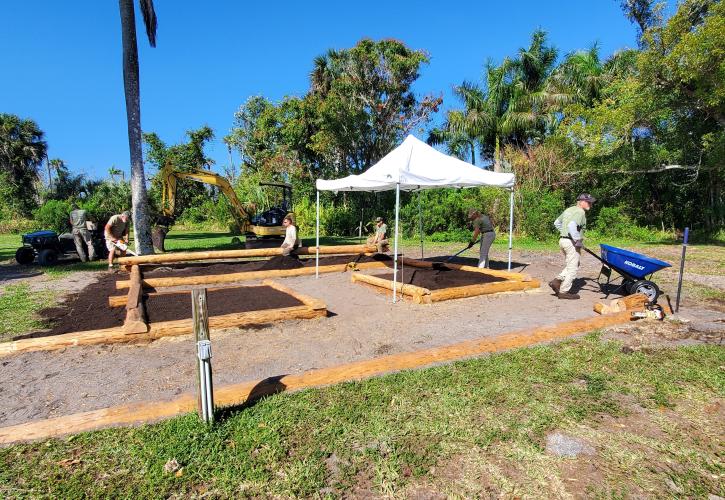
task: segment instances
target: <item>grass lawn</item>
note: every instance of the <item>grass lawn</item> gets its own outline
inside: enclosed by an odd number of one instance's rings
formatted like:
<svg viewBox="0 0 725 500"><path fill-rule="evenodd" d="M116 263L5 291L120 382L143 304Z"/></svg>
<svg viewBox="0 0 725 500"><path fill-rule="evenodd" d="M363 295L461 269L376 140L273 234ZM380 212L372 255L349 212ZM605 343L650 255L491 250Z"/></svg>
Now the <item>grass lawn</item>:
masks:
<svg viewBox="0 0 725 500"><path fill-rule="evenodd" d="M725 395L725 350L718 346L683 347L624 353L618 344L593 336L552 346L525 349L429 369L400 373L366 381L269 397L249 407L220 412L218 424L208 428L191 415L139 428L108 430L0 449L0 497L250 497L401 496L438 493L466 498L479 496L560 497L569 494L592 497L705 497L709 494L725 495L723 399ZM590 447L588 456L564 458L545 452L546 435L555 430L582 440Z"/></svg>

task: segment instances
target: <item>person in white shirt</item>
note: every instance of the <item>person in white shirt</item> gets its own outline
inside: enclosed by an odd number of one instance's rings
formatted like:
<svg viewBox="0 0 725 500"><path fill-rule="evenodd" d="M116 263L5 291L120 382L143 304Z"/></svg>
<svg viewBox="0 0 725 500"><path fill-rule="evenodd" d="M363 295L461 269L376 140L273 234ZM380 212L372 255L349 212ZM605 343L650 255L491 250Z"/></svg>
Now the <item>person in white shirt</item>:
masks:
<svg viewBox="0 0 725 500"><path fill-rule="evenodd" d="M293 213L288 213L283 220L283 225L286 229L285 238L281 246L282 250L282 255L288 256L295 250L301 246L301 243L297 233L297 228L295 224Z"/></svg>

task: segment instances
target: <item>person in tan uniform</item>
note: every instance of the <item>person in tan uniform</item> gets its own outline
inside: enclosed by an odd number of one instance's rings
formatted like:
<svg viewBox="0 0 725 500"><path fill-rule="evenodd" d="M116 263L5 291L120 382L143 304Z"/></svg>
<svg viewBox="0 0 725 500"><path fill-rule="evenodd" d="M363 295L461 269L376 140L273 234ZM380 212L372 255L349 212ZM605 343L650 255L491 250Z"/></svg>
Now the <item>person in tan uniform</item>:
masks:
<svg viewBox="0 0 725 500"><path fill-rule="evenodd" d="M128 241L130 212L125 210L123 213L112 216L105 225L104 232L106 247L109 251L108 256L108 268L113 269L113 260L117 251L120 256L125 256L126 252L116 245L126 245Z"/></svg>
<svg viewBox="0 0 725 500"><path fill-rule="evenodd" d="M367 244L376 246L378 253L383 253L388 250L388 243L387 232L388 228L383 218L378 216L375 220L376 226L374 234L370 236L367 240Z"/></svg>
<svg viewBox="0 0 725 500"><path fill-rule="evenodd" d="M293 251L301 246L301 242L298 236L297 226L295 225L294 214L289 212L283 219L283 225L285 228L285 238L281 246L282 250L282 255L287 256L291 255Z"/></svg>
<svg viewBox="0 0 725 500"><path fill-rule="evenodd" d="M579 295L570 291L573 282L576 277L580 261L580 253L583 246L583 233L586 227L586 211L590 210L596 200L591 194L583 193L578 196L576 205L568 208L557 218L554 225L560 233L559 245L565 260L565 266L556 278L548 283L559 299L580 299Z"/></svg>

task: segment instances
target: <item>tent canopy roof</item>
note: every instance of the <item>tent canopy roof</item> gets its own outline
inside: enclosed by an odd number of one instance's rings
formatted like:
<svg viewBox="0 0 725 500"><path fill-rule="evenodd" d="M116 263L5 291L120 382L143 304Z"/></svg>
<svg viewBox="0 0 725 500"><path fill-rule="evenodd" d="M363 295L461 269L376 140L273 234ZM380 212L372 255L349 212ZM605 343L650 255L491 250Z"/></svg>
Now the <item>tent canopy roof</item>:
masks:
<svg viewBox="0 0 725 500"><path fill-rule="evenodd" d="M409 135L401 144L362 174L348 176L340 179L328 180L318 179L316 185L318 190L335 191L383 191L395 189L399 182L401 190L409 191L423 189L449 187L460 188L484 186L491 186L505 188L513 188L515 177L513 173L496 173L482 169L458 159L444 154L413 136Z"/></svg>

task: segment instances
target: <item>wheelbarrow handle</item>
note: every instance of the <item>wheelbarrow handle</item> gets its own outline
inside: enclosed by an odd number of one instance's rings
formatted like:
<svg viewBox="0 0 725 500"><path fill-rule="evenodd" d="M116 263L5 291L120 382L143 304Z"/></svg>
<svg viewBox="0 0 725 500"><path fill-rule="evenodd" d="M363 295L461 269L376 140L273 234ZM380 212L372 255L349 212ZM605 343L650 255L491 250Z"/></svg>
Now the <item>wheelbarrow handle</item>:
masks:
<svg viewBox="0 0 725 500"><path fill-rule="evenodd" d="M606 265L607 263L598 255L586 247L584 246L582 246L583 249L592 256L601 262Z"/></svg>

